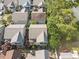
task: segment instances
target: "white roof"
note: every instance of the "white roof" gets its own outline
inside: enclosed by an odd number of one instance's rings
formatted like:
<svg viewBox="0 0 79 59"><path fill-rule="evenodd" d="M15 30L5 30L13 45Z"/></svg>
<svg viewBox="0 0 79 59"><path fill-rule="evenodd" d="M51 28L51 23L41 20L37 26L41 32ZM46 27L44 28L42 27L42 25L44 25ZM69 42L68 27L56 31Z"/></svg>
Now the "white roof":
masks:
<svg viewBox="0 0 79 59"><path fill-rule="evenodd" d="M12 24L14 25L10 25L5 28L4 37L4 39L11 39L17 32L21 32L22 36L24 37L25 25L26 24Z"/></svg>
<svg viewBox="0 0 79 59"><path fill-rule="evenodd" d="M47 28L46 24L31 24L29 28Z"/></svg>
<svg viewBox="0 0 79 59"><path fill-rule="evenodd" d="M20 32L17 32L12 38L10 43L15 45L17 43L18 44L22 44L23 42L22 43L23 38Z"/></svg>
<svg viewBox="0 0 79 59"><path fill-rule="evenodd" d="M22 12L14 12L12 15L12 20L14 23L15 24L26 24L28 20L28 12L24 12L20 11Z"/></svg>
<svg viewBox="0 0 79 59"><path fill-rule="evenodd" d="M19 4L22 5L26 3L27 2L29 2L30 4L31 0L19 0Z"/></svg>
<svg viewBox="0 0 79 59"><path fill-rule="evenodd" d="M39 51L35 51L35 56L30 53L28 54L27 55L26 59L49 59L49 55L48 57L49 53L48 55L48 50L37 50Z"/></svg>
<svg viewBox="0 0 79 59"><path fill-rule="evenodd" d="M18 39L19 32L18 32L12 37L11 42L12 43L16 43Z"/></svg>
<svg viewBox="0 0 79 59"><path fill-rule="evenodd" d="M45 36L45 32L43 30L38 36L36 42L38 43L42 42L40 43L45 43L43 42L47 43L48 41L47 42L47 37Z"/></svg>
<svg viewBox="0 0 79 59"><path fill-rule="evenodd" d="M25 24L12 24L14 25L10 25L5 28L24 28L25 26Z"/></svg>
<svg viewBox="0 0 79 59"><path fill-rule="evenodd" d="M44 2L44 0L33 0L33 5L38 5L42 2Z"/></svg>

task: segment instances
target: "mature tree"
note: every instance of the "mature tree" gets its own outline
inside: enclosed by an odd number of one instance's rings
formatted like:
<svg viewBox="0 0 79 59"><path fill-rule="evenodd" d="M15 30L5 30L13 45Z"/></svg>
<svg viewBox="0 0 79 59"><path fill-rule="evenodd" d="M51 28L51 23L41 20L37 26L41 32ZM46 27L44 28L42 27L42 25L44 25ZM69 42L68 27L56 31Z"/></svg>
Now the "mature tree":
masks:
<svg viewBox="0 0 79 59"><path fill-rule="evenodd" d="M75 17L73 15L72 9L70 9L74 6L77 6L77 3L73 3L72 1L60 0L46 0L47 10L47 23L49 36L49 40L50 48L52 48L54 50L58 50L59 46L65 45L64 44L65 42L69 40L70 41L75 40L73 39L77 39L78 36L76 36L79 35L78 33L79 33L77 30L77 26ZM76 35L73 34L78 34Z"/></svg>
<svg viewBox="0 0 79 59"><path fill-rule="evenodd" d="M0 23L6 26L12 23L12 18L11 14L6 14L2 16L2 21L1 19Z"/></svg>

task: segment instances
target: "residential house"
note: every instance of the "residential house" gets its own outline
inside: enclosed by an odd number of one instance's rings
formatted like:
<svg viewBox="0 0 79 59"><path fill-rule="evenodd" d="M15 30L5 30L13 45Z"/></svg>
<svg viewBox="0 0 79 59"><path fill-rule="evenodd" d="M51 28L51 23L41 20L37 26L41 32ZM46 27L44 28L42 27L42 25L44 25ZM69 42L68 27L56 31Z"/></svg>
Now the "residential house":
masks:
<svg viewBox="0 0 79 59"><path fill-rule="evenodd" d="M49 59L49 57L48 50L39 50L35 51L31 51L31 52L27 54L26 59Z"/></svg>
<svg viewBox="0 0 79 59"><path fill-rule="evenodd" d="M19 5L23 5L22 6L27 3L31 4L31 0L19 0Z"/></svg>
<svg viewBox="0 0 79 59"><path fill-rule="evenodd" d="M46 24L31 24L29 28L29 39L30 45L34 44L38 45L43 46L47 45L48 41L47 36L47 28Z"/></svg>
<svg viewBox="0 0 79 59"><path fill-rule="evenodd" d="M37 9L41 10L45 12L45 5L44 0L33 0L33 11L35 7L35 9Z"/></svg>
<svg viewBox="0 0 79 59"><path fill-rule="evenodd" d="M4 5L7 6L9 4L13 2L16 6L19 5L19 0L4 0Z"/></svg>
<svg viewBox="0 0 79 59"><path fill-rule="evenodd" d="M33 5L37 5L37 6L42 2L44 2L44 0L33 0Z"/></svg>
<svg viewBox="0 0 79 59"><path fill-rule="evenodd" d="M25 9L25 13L27 11L31 11L31 3L30 2L26 2L21 6L23 7L21 11ZM31 0L29 0L29 1L30 1Z"/></svg>
<svg viewBox="0 0 79 59"><path fill-rule="evenodd" d="M28 12L14 12L12 15L12 20L14 24L27 24L28 20Z"/></svg>
<svg viewBox="0 0 79 59"><path fill-rule="evenodd" d="M0 59L21 59L21 54L19 50L10 50L6 52L6 54L5 56L2 52L0 55Z"/></svg>
<svg viewBox="0 0 79 59"><path fill-rule="evenodd" d="M14 2L15 5L22 5L26 3L27 2L29 2L30 4L31 0L4 0L4 4L7 5L10 3Z"/></svg>
<svg viewBox="0 0 79 59"><path fill-rule="evenodd" d="M45 24L46 22L46 12L41 12L41 10L39 11L32 11L31 16L31 20L34 21L35 21L39 24Z"/></svg>
<svg viewBox="0 0 79 59"><path fill-rule="evenodd" d="M16 7L14 3L15 2L12 2L7 5L8 10L12 11L10 12L15 12L16 11Z"/></svg>
<svg viewBox="0 0 79 59"><path fill-rule="evenodd" d="M4 42L3 38L4 36L4 32L5 26L4 26L0 24L0 45L3 40Z"/></svg>
<svg viewBox="0 0 79 59"><path fill-rule="evenodd" d="M24 41L25 32L26 28L25 30L25 24L12 24L14 25L10 25L5 28L4 38L6 43L7 41L11 43L13 45L17 45L19 47L23 47Z"/></svg>

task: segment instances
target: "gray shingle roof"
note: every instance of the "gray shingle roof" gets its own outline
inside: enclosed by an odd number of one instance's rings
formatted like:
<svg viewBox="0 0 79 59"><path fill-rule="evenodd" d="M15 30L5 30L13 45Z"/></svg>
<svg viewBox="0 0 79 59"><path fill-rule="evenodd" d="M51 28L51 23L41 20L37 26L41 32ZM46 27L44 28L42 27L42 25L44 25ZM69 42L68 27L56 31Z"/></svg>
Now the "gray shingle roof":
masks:
<svg viewBox="0 0 79 59"><path fill-rule="evenodd" d="M4 0L4 5L6 5L6 6L11 3L14 2L16 5L18 2L18 0Z"/></svg>
<svg viewBox="0 0 79 59"><path fill-rule="evenodd" d="M30 53L29 52L26 58L27 59L49 59L49 57L48 50L37 50L39 51L35 51L35 56Z"/></svg>
<svg viewBox="0 0 79 59"><path fill-rule="evenodd" d="M16 12L12 14L12 20L14 23L15 24L26 24L28 20L28 12Z"/></svg>
<svg viewBox="0 0 79 59"><path fill-rule="evenodd" d="M22 5L23 5L27 2L30 3L32 1L30 0L19 0L19 4Z"/></svg>
<svg viewBox="0 0 79 59"><path fill-rule="evenodd" d="M20 32L17 32L12 38L10 43L13 45L17 45L15 44L19 45L23 45L24 41L24 40Z"/></svg>
<svg viewBox="0 0 79 59"><path fill-rule="evenodd" d="M44 40L44 37L41 36L42 35L44 36L42 32L44 32L46 36L45 37L47 38L47 26L45 24L36 24L36 25L30 25L30 27L29 27L29 39L31 40L31 39L41 39L39 38L39 34L43 40L46 41ZM37 42L39 41L40 42L40 40L37 41ZM42 34L41 34L42 33ZM47 39L46 40L47 40Z"/></svg>
<svg viewBox="0 0 79 59"><path fill-rule="evenodd" d="M39 43L48 43L47 36L46 38L45 32L41 32L37 38L36 42Z"/></svg>
<svg viewBox="0 0 79 59"><path fill-rule="evenodd" d="M4 39L11 39L17 32L21 32L22 36L24 37L25 25L26 24L16 24L18 25L14 24L16 25L9 25L9 26L5 28Z"/></svg>
<svg viewBox="0 0 79 59"><path fill-rule="evenodd" d="M42 2L44 2L44 0L33 0L33 5L38 5Z"/></svg>
<svg viewBox="0 0 79 59"><path fill-rule="evenodd" d="M46 12L42 12L38 11L40 12L37 11L36 12L32 12L31 15L31 19L37 21L39 23L45 23L46 19Z"/></svg>
<svg viewBox="0 0 79 59"><path fill-rule="evenodd" d="M31 3L30 2L32 1L28 0L4 0L4 4L7 5L12 2L14 2L17 6L17 4L22 5L26 3L27 2Z"/></svg>

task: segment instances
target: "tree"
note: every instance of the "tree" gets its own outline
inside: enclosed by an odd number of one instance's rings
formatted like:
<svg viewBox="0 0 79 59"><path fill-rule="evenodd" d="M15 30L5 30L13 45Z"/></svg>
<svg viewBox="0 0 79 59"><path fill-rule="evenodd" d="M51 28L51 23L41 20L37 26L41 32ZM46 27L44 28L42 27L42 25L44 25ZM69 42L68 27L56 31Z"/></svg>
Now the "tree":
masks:
<svg viewBox="0 0 79 59"><path fill-rule="evenodd" d="M11 14L6 14L2 16L2 19L0 23L6 26L10 24L11 24L12 20L12 18Z"/></svg>
<svg viewBox="0 0 79 59"><path fill-rule="evenodd" d="M72 9L70 9L74 6L78 6L76 4L71 1L61 0L46 0L47 10L47 24L48 28L49 40L50 48L57 51L58 53L58 48L63 45L64 45L66 41L69 41L76 40L76 39L79 34L78 34L79 32L77 30L77 26L75 17L73 15ZM76 34L78 35L74 35L75 34Z"/></svg>

